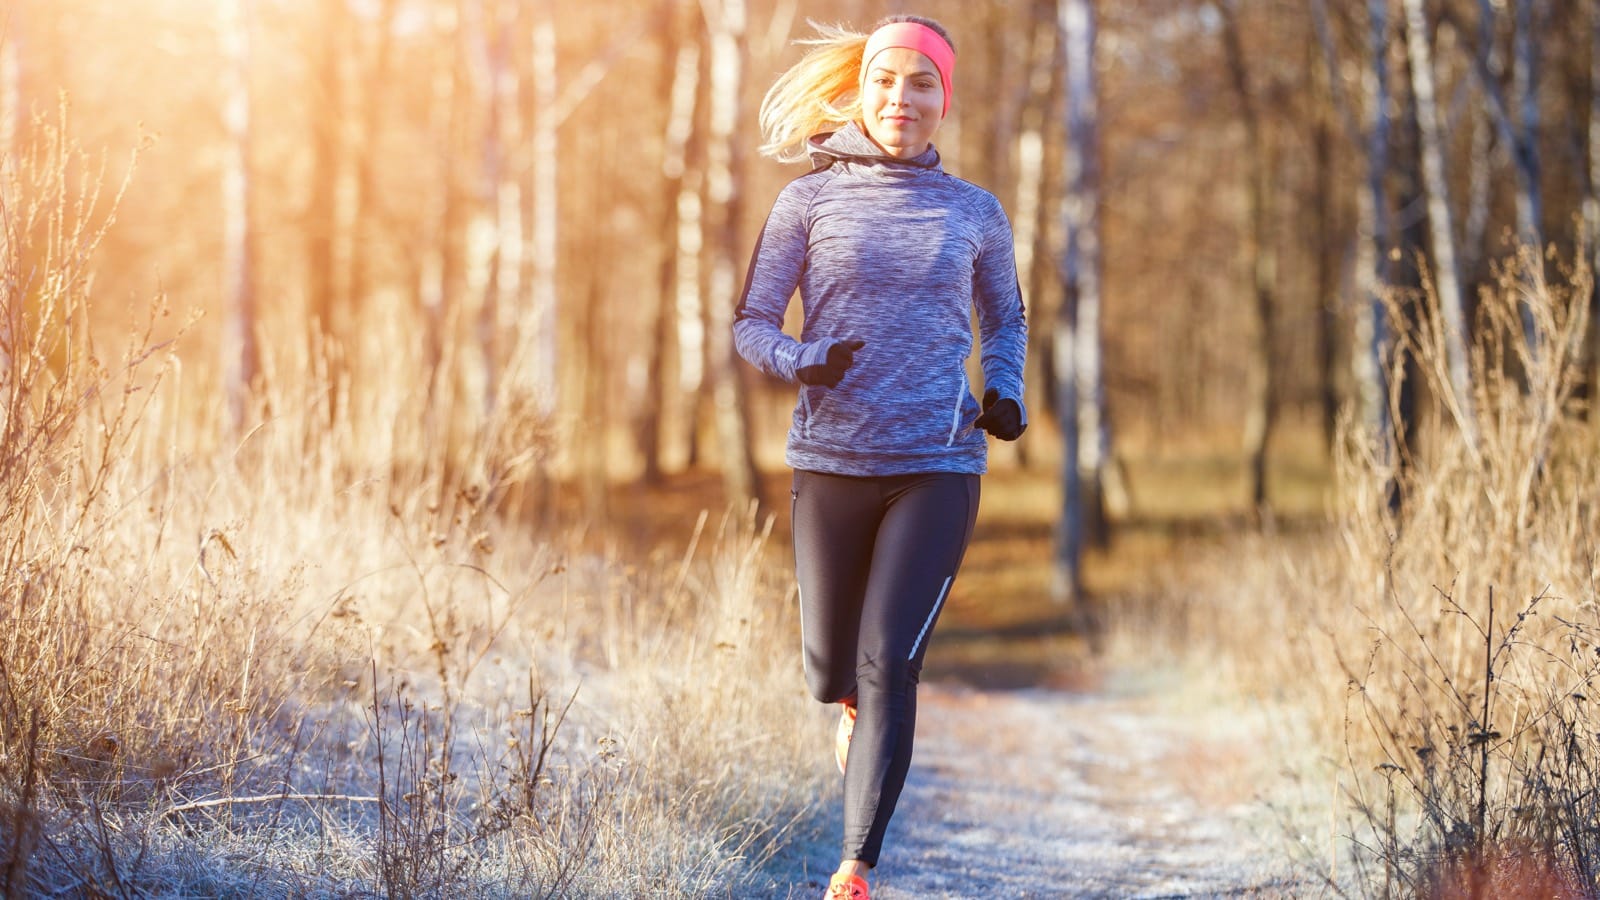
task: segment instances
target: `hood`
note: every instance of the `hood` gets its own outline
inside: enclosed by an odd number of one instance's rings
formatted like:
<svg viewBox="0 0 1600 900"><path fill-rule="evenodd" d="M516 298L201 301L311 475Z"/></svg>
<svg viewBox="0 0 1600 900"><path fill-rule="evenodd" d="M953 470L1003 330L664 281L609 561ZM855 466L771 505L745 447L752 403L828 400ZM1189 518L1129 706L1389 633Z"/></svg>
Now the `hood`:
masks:
<svg viewBox="0 0 1600 900"><path fill-rule="evenodd" d="M905 169L942 171L939 154L933 144L921 154L911 159L902 159L889 156L863 132L857 123L851 122L837 131L817 134L808 139L808 152L815 168L825 168L837 162L851 162L874 166L889 166Z"/></svg>

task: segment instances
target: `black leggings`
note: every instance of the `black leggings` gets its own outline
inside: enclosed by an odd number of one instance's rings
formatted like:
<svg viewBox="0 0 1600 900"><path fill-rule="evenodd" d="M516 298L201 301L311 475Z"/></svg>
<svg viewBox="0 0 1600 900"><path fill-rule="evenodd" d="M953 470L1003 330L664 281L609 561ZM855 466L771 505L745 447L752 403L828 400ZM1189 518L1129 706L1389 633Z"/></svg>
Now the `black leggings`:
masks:
<svg viewBox="0 0 1600 900"><path fill-rule="evenodd" d="M848 477L796 470L793 482L793 532L801 605L802 636L807 684L816 699L830 704L855 697L858 711L846 769L843 857L876 865L886 828L904 784L912 755L916 689L930 634L947 597L973 529L979 501L979 476L951 472L881 477Z"/></svg>

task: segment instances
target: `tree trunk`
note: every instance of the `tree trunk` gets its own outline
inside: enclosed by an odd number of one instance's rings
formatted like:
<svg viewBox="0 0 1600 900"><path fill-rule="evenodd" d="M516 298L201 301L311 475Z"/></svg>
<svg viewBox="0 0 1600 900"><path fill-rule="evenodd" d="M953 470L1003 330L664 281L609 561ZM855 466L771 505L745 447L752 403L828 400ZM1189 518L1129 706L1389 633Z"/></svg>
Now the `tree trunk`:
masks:
<svg viewBox="0 0 1600 900"><path fill-rule="evenodd" d="M1334 149L1336 134L1330 72L1314 64L1317 51L1313 43L1307 46L1307 72L1312 84L1312 107L1313 177L1310 231L1315 259L1315 294L1317 305L1315 340L1318 366L1318 393L1324 446L1332 449L1336 441L1339 401L1337 387L1337 335L1339 331L1339 290L1340 248L1345 241L1335 220L1334 203L1335 162Z"/></svg>
<svg viewBox="0 0 1600 900"><path fill-rule="evenodd" d="M639 449L643 459L643 480L650 485L662 480L664 447L662 424L671 393L666 375L666 364L676 332L681 253L676 243L680 225L680 199L685 188L688 145L693 128L696 101L699 91L699 45L697 33L685 28L682 22L672 23L667 46L663 48L663 77L668 115L662 166L664 192L661 251L658 286L659 300L647 366L647 396L639 429Z"/></svg>
<svg viewBox="0 0 1600 900"><path fill-rule="evenodd" d="M735 358L731 330L738 283L738 254L743 198L743 143L749 139L742 122L743 69L746 52L746 13L744 0L706 0L711 10L711 88L707 198L712 210L711 236L709 375L721 452L723 479L728 502L743 506L753 502L761 505L761 486L755 462L749 425L748 392Z"/></svg>
<svg viewBox="0 0 1600 900"><path fill-rule="evenodd" d="M1268 509L1266 477L1267 454L1276 424L1275 377L1272 353L1276 337L1274 288L1276 278L1270 202L1274 194L1274 164L1252 91L1236 12L1229 0L1218 0L1216 7L1221 16L1227 64L1245 125L1250 174L1249 203L1251 234L1247 252L1251 265L1257 333L1250 357L1249 397L1244 439L1251 514L1259 519Z"/></svg>
<svg viewBox="0 0 1600 900"><path fill-rule="evenodd" d="M1327 14L1326 0L1313 0L1311 11L1322 54L1327 86L1347 139L1353 144L1366 143L1366 180L1356 191L1355 282L1361 293L1361 301L1355 306L1350 350L1357 415L1366 434L1376 442L1379 466L1389 466L1394 458L1388 398L1388 365L1389 327L1382 293L1389 281L1391 220L1385 180L1390 158L1388 0L1368 0L1367 42L1370 64L1368 77L1362 79L1367 120L1365 126L1358 123L1352 104L1343 89L1341 70Z"/></svg>
<svg viewBox="0 0 1600 900"><path fill-rule="evenodd" d="M1492 62L1496 0L1479 0L1479 45L1473 55L1472 64L1502 142L1510 151L1516 180L1517 240L1534 247L1542 247L1542 180L1537 128L1539 120L1538 93L1538 42L1536 38L1536 0L1510 0L1514 6L1512 101L1507 100ZM1530 310L1524 308L1522 325L1530 346L1537 346L1538 338ZM1510 102L1516 102L1520 108L1513 110Z"/></svg>
<svg viewBox="0 0 1600 900"><path fill-rule="evenodd" d="M1043 287L1050 266L1040 263L1049 256L1046 238L1048 210L1044 202L1045 180L1046 129L1055 119L1059 67L1055 64L1058 41L1054 0L1030 4L1032 28L1028 56L1026 98L1022 106L1019 132L1016 142L1015 247L1019 283L1024 290L1031 324L1027 367L1028 383L1044 386L1040 394L1044 402L1034 404L1039 419L1055 417L1054 388L1046 358L1050 342L1048 338L1052 312Z"/></svg>
<svg viewBox="0 0 1600 900"><path fill-rule="evenodd" d="M1373 442L1379 466L1392 467L1396 461L1396 449L1389 403L1389 322L1383 294L1390 282L1391 221L1386 179L1390 156L1391 96L1388 57L1388 0L1368 0L1368 45L1372 77L1365 80L1369 86L1367 136L1368 146L1366 183L1358 195L1359 231L1369 237L1358 244L1358 272L1365 289L1365 302L1357 309L1354 366L1362 420ZM1390 503L1397 501L1396 481L1390 480Z"/></svg>
<svg viewBox="0 0 1600 900"><path fill-rule="evenodd" d="M1519 114L1521 188L1517 197L1517 220L1520 239L1533 246L1542 248L1543 218L1541 157L1539 151L1540 108L1538 100L1539 80L1538 33L1539 29L1538 0L1513 0L1514 18L1512 83ZM1531 319L1525 325L1531 326Z"/></svg>
<svg viewBox="0 0 1600 900"><path fill-rule="evenodd" d="M1589 6L1590 67L1589 74L1590 99L1587 128L1587 190L1584 201L1584 218L1591 273L1600 274L1600 3ZM1589 361L1587 374L1589 403L1588 408L1593 410L1594 398L1600 397L1600 279L1597 279L1591 298L1588 347Z"/></svg>
<svg viewBox="0 0 1600 900"><path fill-rule="evenodd" d="M1059 598L1078 603L1081 592L1081 553L1087 543L1103 544L1106 539L1104 480L1109 443L1101 374L1100 325L1102 259L1100 254L1098 94L1094 63L1096 40L1096 11L1092 0L1060 0L1058 26L1065 57L1065 111L1068 139L1064 155L1064 183L1061 213L1065 242L1060 264L1064 300L1055 324L1056 383L1066 452L1063 456L1063 509L1057 543L1056 588Z"/></svg>
<svg viewBox="0 0 1600 900"><path fill-rule="evenodd" d="M427 400L430 412L440 397L447 338L446 333L462 293L464 270L460 237L466 205L457 164L460 148L467 143L462 133L472 93L467 70L469 32L463 26L464 6L474 0L458 0L449 7L442 7L435 13L439 39L447 48L444 64L436 67L432 81L431 132L435 138L432 202L429 211L429 232L418 288L418 304L424 324L423 352L427 370Z"/></svg>
<svg viewBox="0 0 1600 900"><path fill-rule="evenodd" d="M1475 449L1478 441L1467 350L1470 340L1459 279L1442 137L1436 100L1430 39L1422 0L1402 0L1406 19L1404 31L1415 111L1423 187L1426 198L1428 227L1433 251L1433 285L1441 310L1445 361L1448 367L1447 378L1453 397L1442 398L1470 447Z"/></svg>
<svg viewBox="0 0 1600 900"><path fill-rule="evenodd" d="M251 395L261 371L261 354L256 342L255 230L251 224L250 115L250 0L222 0L221 15L223 54L228 66L224 72L223 117L229 138L222 174L224 276L226 280L223 294L226 311L223 319L222 360L223 382L229 423L235 431L243 431L249 411Z"/></svg>
<svg viewBox="0 0 1600 900"><path fill-rule="evenodd" d="M557 67L557 37L554 2L534 3L532 63L529 184L527 189L532 205L528 232L527 265L529 307L525 319L530 336L526 337L534 413L544 420L553 419L559 400L558 274L560 206L559 201L559 121L555 114L559 87Z"/></svg>
<svg viewBox="0 0 1600 900"><path fill-rule="evenodd" d="M514 102L505 91L512 77L505 30L497 27L497 18L485 19L485 14L494 15L501 5L500 0L481 0L466 5L466 24L471 34L469 43L478 58L488 102L478 141L479 161L472 216L467 228L467 284L469 293L478 299L474 331L481 367L479 410L486 416L492 411L498 395L504 362L499 324L503 299L502 260L504 236L502 190L508 175L504 104Z"/></svg>
<svg viewBox="0 0 1600 900"><path fill-rule="evenodd" d="M377 167L382 158L381 135L393 42L394 22L398 0L382 0L377 19L373 24L377 42L368 65L362 73L360 134L361 152L356 155L352 186L354 190L351 214L352 240L350 263L349 304L358 329L361 314L367 307L371 290L372 252L377 243L374 209L377 190Z"/></svg>
<svg viewBox="0 0 1600 900"><path fill-rule="evenodd" d="M308 314L310 318L308 361L322 360L331 375L334 370L334 317L338 293L336 237L339 233L338 194L344 156L343 135L345 111L343 60L348 52L344 41L349 32L346 0L326 0L322 5L324 23L320 33L321 43L314 65L316 83L311 88L318 101L310 105L312 146L311 181L306 237ZM329 391L328 414L330 421L336 416L335 391Z"/></svg>

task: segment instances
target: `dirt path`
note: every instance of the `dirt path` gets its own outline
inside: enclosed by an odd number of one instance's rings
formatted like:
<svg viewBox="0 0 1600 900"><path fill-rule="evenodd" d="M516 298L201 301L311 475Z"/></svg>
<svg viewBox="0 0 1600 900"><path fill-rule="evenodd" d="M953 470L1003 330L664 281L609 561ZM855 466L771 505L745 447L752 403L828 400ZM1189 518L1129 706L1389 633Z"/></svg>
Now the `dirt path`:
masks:
<svg viewBox="0 0 1600 900"><path fill-rule="evenodd" d="M896 851L879 870L874 896L884 899L947 897L1179 897L1284 894L1286 886L1262 860L1272 859L1259 807L1236 780L1240 735L1191 735L1192 723L1166 718L1143 699L1102 690L1086 694L1034 689L1006 692L931 685L919 706L919 758L897 817Z"/></svg>
<svg viewBox="0 0 1600 900"><path fill-rule="evenodd" d="M1283 896L1301 893L1283 876L1262 809L1241 781L1248 768L1248 728L1223 722L1199 735L1191 718L1160 710L1143 688L1100 688L1086 693L1031 687L1018 690L979 689L948 682L924 685L919 697L918 745L913 769L886 842L884 859L873 879L875 900L956 898L1130 898ZM813 870L788 891L790 897L819 896L826 879Z"/></svg>

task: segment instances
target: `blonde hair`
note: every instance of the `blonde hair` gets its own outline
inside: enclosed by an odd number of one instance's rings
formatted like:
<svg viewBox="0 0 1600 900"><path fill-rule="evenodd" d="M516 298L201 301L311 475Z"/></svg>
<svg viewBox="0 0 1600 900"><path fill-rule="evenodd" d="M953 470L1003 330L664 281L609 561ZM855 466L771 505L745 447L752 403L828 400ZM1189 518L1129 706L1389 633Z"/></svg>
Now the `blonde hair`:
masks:
<svg viewBox="0 0 1600 900"><path fill-rule="evenodd" d="M842 26L821 24L808 20L818 36L796 41L813 47L793 66L783 73L767 92L760 107L759 124L764 140L759 152L781 162L794 162L806 159L807 139L818 132L835 130L861 117L860 92L862 54L870 37ZM915 22L932 28L950 43L948 33L938 22L920 16L895 15L879 21L873 30L895 22Z"/></svg>

